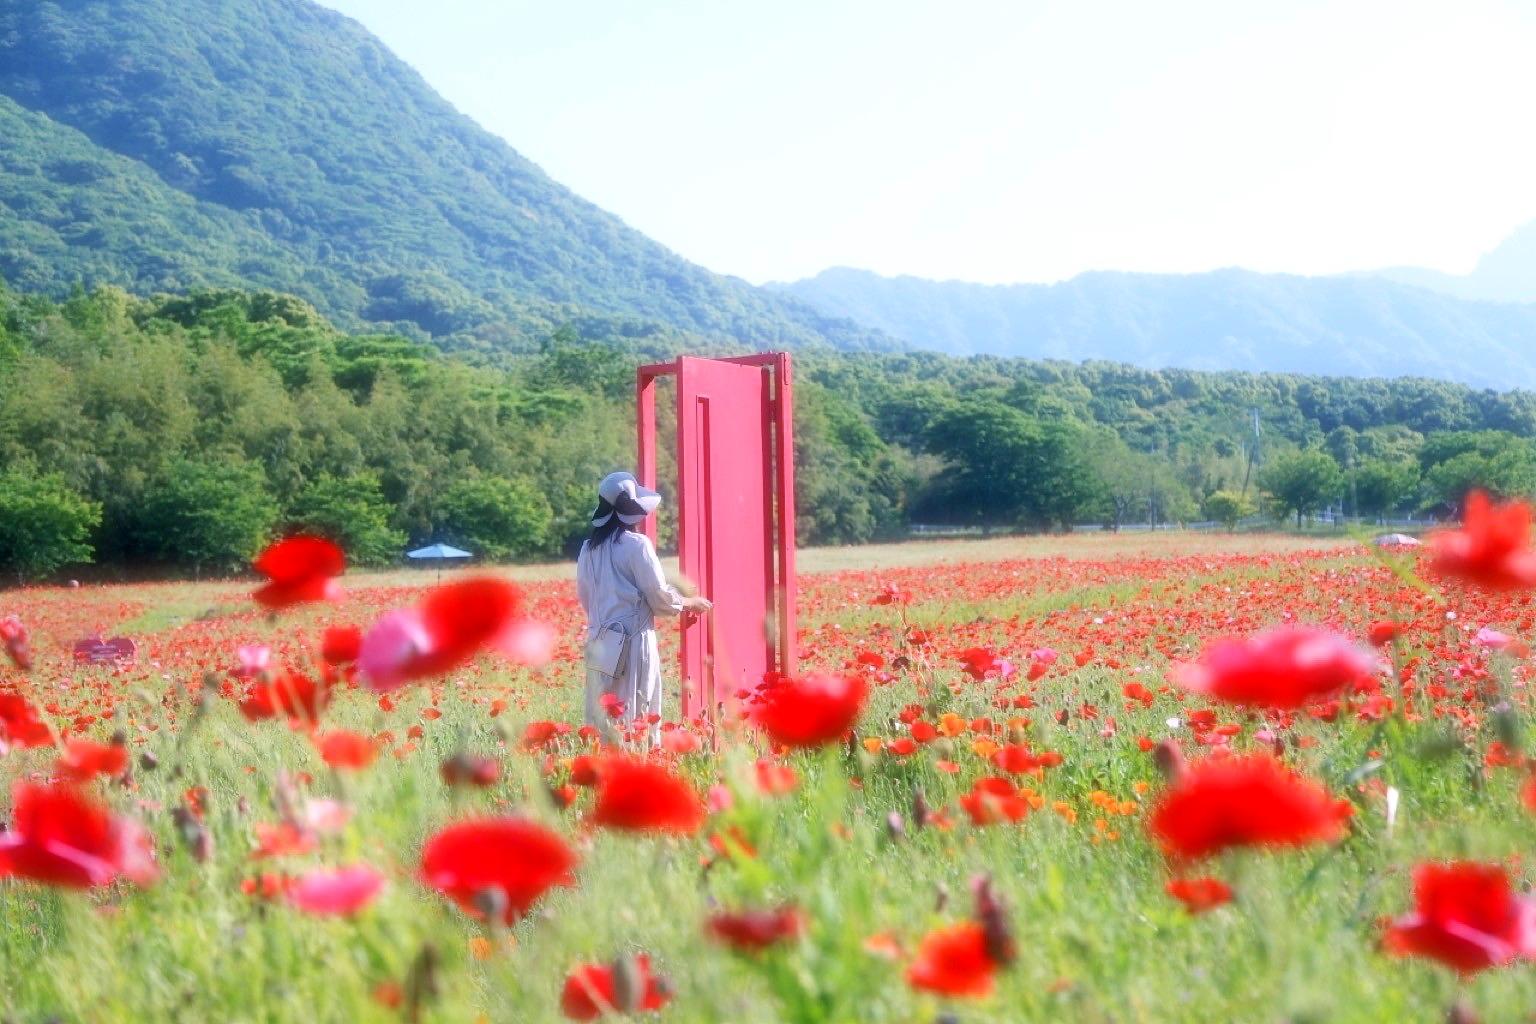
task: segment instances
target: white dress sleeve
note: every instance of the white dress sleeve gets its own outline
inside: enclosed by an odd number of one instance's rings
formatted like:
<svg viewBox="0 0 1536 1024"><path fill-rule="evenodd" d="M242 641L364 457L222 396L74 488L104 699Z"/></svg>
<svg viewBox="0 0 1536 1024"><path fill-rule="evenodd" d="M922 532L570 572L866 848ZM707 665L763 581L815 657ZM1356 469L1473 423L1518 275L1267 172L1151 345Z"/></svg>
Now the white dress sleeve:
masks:
<svg viewBox="0 0 1536 1024"><path fill-rule="evenodd" d="M626 549L630 554L630 567L632 579L654 614L679 615L684 609L683 598L679 591L667 582L662 564L650 540L643 535L636 534L639 543L626 545Z"/></svg>

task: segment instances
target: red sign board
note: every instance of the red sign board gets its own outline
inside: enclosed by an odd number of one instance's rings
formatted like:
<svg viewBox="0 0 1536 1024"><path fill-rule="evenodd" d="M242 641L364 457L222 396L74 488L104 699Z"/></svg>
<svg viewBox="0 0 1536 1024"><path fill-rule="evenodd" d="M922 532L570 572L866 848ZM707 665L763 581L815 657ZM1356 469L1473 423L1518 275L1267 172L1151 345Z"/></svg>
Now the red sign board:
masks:
<svg viewBox="0 0 1536 1024"><path fill-rule="evenodd" d="M678 546L681 573L715 604L713 613L683 625L682 644L683 717L714 717L738 690L754 688L767 671L792 673L796 661L792 404L790 357L785 353L725 359L682 357L673 363L641 367L638 374L639 480L644 486L655 487L655 380L663 375L676 377ZM654 519L645 525L654 540Z"/></svg>

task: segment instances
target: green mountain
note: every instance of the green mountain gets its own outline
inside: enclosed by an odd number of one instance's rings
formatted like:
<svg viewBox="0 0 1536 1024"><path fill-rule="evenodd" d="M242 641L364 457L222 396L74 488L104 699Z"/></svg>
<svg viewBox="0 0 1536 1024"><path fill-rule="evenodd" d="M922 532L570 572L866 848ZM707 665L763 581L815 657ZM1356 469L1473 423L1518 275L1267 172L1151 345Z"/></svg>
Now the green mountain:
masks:
<svg viewBox="0 0 1536 1024"><path fill-rule="evenodd" d="M453 345L522 350L554 324L585 320L596 331L631 336L671 332L761 346L831 343L844 348L892 348L889 338L690 263L574 194L456 110L356 22L303 0L0 0L0 275L23 290L60 294L76 285L118 284L137 292L232 284L280 289L303 297L345 325L412 325Z"/></svg>
<svg viewBox="0 0 1536 1024"><path fill-rule="evenodd" d="M1090 272L1056 285L993 285L880 276L860 269L834 268L808 279L776 287L819 308L829 316L848 317L927 349L959 355L981 354L1069 360L1104 359L1146 367L1262 371L1357 377L1415 375L1496 388L1536 388L1536 305L1468 301L1421 288L1365 276L1314 278L1233 270L1183 275Z"/></svg>

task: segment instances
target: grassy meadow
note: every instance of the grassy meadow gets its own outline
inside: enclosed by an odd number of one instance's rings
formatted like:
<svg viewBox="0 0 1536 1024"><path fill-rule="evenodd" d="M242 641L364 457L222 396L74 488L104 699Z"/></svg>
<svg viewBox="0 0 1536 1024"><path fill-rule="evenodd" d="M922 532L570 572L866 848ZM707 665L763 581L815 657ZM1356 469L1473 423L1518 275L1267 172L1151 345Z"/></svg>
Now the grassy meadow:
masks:
<svg viewBox="0 0 1536 1024"><path fill-rule="evenodd" d="M533 615L559 631L552 662L542 669L513 668L493 656L385 700L343 679L319 726L371 736L378 759L356 772L327 768L306 727L241 715L237 648L268 644L274 663L310 668L324 627L368 624L432 586L433 572L347 573L344 600L269 614L251 601L249 580L0 591L0 615L17 614L31 629L35 668L0 671L2 685L27 697L58 736L125 737L132 759L127 777L90 783L94 794L151 830L161 878L77 892L0 880L0 1020L20 1022L559 1021L561 986L573 966L644 951L673 994L655 1020L680 1022L1179 1021L1440 1021L1458 999L1487 1021L1525 1020L1536 1007L1531 966L1486 971L1465 982L1440 965L1384 953L1381 921L1410 909L1410 868L1423 859L1462 857L1505 862L1518 882L1529 878L1536 817L1522 806L1521 736L1530 724L1528 663L1518 645L1497 649L1476 635L1484 626L1528 638L1536 613L1528 596L1417 587L1361 546L1307 538L1173 534L944 541L802 552L801 643L805 668L865 674L871 696L848 743L777 756L755 730L727 723L718 756L704 748L660 755L711 799L712 815L694 837L638 837L592 826L585 790L561 807L572 758L587 749L575 730L543 739L534 722L581 724L580 615L568 565L512 569ZM1177 868L1147 833L1146 812L1164 785L1149 748L1171 737L1192 759L1213 749L1272 750L1355 808L1343 840L1289 851L1227 852L1198 868L1233 887L1233 902L1194 915L1164 890ZM1279 718L1230 708L1169 684L1169 665L1194 659L1207 642L1290 621L1327 626L1361 640L1382 619L1403 625L1383 687ZM422 841L441 826L473 815L531 816L563 835L581 856L575 886L553 889L513 927L481 925L418 880ZM905 974L925 933L971 917L973 878L989 874L1009 918L1018 953L987 997L951 999L913 989ZM389 879L375 901L351 916L317 917L286 903L265 879L361 861ZM977 825L960 802L1006 742L1060 758L1017 778L1031 809L1023 820ZM705 936L702 921L717 908L784 904L804 912L804 935L760 954L736 953ZM263 836L288 806L338 810L351 814L304 853L269 852ZM130 666L74 666L68 645L93 633L134 635L140 651ZM497 760L501 777L484 789L445 786L440 765L465 751ZM50 775L59 752L43 745L0 755L0 782ZM764 757L793 771L793 789L769 796L758 782ZM977 649L995 656L993 671L967 672Z"/></svg>

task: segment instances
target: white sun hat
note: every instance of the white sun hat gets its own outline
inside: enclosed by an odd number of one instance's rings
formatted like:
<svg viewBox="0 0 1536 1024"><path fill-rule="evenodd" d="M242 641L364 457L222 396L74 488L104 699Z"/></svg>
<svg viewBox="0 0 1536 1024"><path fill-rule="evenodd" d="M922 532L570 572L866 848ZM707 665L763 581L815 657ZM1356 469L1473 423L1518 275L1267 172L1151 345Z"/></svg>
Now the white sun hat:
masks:
<svg viewBox="0 0 1536 1024"><path fill-rule="evenodd" d="M595 527L605 525L615 514L624 524L633 525L642 521L658 507L661 501L661 494L640 486L632 473L620 471L610 474L601 481L598 488L600 502L591 517L591 524Z"/></svg>

